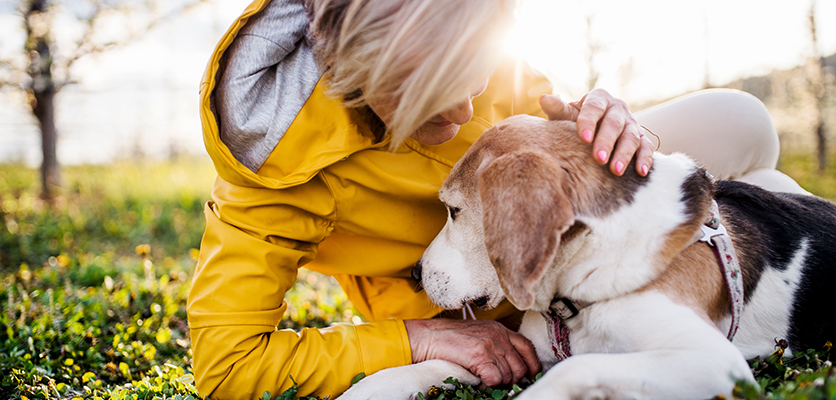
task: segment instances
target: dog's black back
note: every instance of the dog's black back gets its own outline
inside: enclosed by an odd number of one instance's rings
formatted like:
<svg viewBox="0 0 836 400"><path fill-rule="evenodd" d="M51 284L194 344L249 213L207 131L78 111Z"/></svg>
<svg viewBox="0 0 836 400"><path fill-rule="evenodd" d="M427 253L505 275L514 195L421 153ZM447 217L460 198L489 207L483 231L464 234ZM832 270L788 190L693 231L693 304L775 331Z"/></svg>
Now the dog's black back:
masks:
<svg viewBox="0 0 836 400"><path fill-rule="evenodd" d="M799 283L795 291L787 340L793 350L803 350L809 348L821 349L827 341L836 341L836 236L836 204L814 196L785 193L774 193L749 184L735 181L718 181L715 197L721 208L721 213L729 217L724 219L735 233L734 241L742 267L745 285L744 291L747 303L756 290L761 274L768 268L784 271L789 267L803 245L807 246Z"/></svg>

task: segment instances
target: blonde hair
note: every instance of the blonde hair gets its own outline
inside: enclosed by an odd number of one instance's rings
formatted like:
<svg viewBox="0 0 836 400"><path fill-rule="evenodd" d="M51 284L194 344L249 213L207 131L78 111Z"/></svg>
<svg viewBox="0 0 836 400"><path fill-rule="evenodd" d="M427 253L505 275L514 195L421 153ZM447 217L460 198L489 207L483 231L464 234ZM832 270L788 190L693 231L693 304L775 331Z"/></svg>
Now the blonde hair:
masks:
<svg viewBox="0 0 836 400"><path fill-rule="evenodd" d="M308 10L312 17L312 32L315 37L314 49L319 64L328 67L326 73L331 95L342 98L346 107L358 108L369 104L398 104L388 119L387 130L391 137L391 148L395 148L433 116L451 108L470 98L474 90L482 86L499 61L504 37L512 24L515 0L307 0Z"/></svg>

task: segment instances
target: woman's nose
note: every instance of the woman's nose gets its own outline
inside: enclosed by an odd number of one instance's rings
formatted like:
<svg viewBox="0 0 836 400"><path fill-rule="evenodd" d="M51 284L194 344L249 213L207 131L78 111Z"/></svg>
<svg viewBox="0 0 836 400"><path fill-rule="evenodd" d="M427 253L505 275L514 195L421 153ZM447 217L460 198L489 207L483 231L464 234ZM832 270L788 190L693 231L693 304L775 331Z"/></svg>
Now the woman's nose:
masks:
<svg viewBox="0 0 836 400"><path fill-rule="evenodd" d="M471 100L469 100L459 104L453 108L444 112L440 113L440 116L449 121L459 125L462 125L470 121L473 115L473 110Z"/></svg>

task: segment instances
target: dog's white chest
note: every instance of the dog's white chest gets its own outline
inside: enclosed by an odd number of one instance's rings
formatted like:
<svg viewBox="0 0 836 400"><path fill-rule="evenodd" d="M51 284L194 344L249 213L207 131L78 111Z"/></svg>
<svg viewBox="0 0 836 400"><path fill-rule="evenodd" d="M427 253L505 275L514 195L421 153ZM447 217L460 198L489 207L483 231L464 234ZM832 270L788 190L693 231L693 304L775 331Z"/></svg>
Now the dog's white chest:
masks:
<svg viewBox="0 0 836 400"><path fill-rule="evenodd" d="M717 331L689 308L672 302L668 297L658 292L650 291L627 295L616 299L594 304L580 311L579 315L564 321L569 330L569 346L574 356L591 353L627 353L673 345L680 341L703 341L696 332L713 331L708 337L716 337ZM549 339L549 329L553 329L539 312L528 311L525 315L519 332L531 340L544 367L549 368L558 362L559 358L555 354ZM675 325L677 329L670 329Z"/></svg>

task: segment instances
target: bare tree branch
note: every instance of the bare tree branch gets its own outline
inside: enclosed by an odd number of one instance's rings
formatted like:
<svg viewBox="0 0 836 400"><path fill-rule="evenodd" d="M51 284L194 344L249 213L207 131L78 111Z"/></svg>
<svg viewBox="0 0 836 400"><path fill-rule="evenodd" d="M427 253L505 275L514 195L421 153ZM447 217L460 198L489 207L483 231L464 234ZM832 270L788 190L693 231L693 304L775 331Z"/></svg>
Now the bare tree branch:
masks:
<svg viewBox="0 0 836 400"><path fill-rule="evenodd" d="M14 72L24 72L21 70L10 61L5 59L0 59L0 69L6 69L10 70Z"/></svg>
<svg viewBox="0 0 836 400"><path fill-rule="evenodd" d="M4 59L0 59L0 70L4 70L8 71L14 75L24 75L26 72L18 67L13 62ZM11 87L18 90L26 90L23 86L15 82L11 81L4 80L0 80L0 88L5 87Z"/></svg>
<svg viewBox="0 0 836 400"><path fill-rule="evenodd" d="M21 91L25 91L28 89L27 88L17 83L13 82L4 81L0 81L0 88L6 87L10 87L16 90Z"/></svg>
<svg viewBox="0 0 836 400"><path fill-rule="evenodd" d="M193 0L177 8L162 16L155 18L138 31L134 31L126 39L103 44L94 44L92 39L96 31L96 23L101 16L106 12L115 10L117 7L103 7L102 2L99 0L94 3L94 12L92 16L86 20L87 29L84 35L77 43L76 52L64 62L65 68L69 69L77 60L85 56L89 55L102 53L116 47L122 47L141 39L157 26L163 22L183 14L208 1L209 0Z"/></svg>
<svg viewBox="0 0 836 400"><path fill-rule="evenodd" d="M154 19L148 24L138 33L133 34L127 41L131 41L140 39L157 26L164 22L186 13L202 4L210 2L208 0L192 0L159 17Z"/></svg>
<svg viewBox="0 0 836 400"><path fill-rule="evenodd" d="M95 0L93 3L93 11L90 17L84 20L86 26L86 30L80 39L76 43L76 48L73 55L65 61L65 65L68 70L75 61L89 53L82 50L92 44L93 40L92 40L96 24L103 12L102 3L100 0Z"/></svg>

